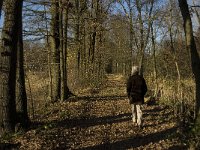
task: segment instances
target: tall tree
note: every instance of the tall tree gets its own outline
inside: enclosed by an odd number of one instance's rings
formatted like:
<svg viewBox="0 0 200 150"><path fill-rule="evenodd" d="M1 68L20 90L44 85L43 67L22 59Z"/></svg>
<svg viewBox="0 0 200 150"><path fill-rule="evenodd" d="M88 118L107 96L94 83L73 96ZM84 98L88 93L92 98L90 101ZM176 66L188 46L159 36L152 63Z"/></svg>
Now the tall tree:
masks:
<svg viewBox="0 0 200 150"><path fill-rule="evenodd" d="M148 3L150 3L150 7L149 10L147 6L146 7L146 11L148 12L147 15L148 18L146 19L148 20L147 25L147 32L145 37L145 23L144 23L145 21L142 14L143 14L142 7L144 7L145 2L144 4L141 0L136 0L136 8L138 12L139 28L139 39L140 43L139 54L139 59L138 63L139 61L140 74L143 74L143 66L145 50L148 43L148 41L150 30L152 19L151 17L153 9L154 4L154 0L151 0L150 2L146 2L146 5L148 5Z"/></svg>
<svg viewBox="0 0 200 150"><path fill-rule="evenodd" d="M140 68L140 74L143 74L143 70L144 56L145 50L148 44L150 31L150 26L152 19L152 14L154 6L155 0L147 1L143 2L142 0L131 1L133 0L120 0L119 2L121 5L124 11L129 18L130 36L130 50L132 53L132 59L134 58L134 54L135 52L133 51L134 45L132 44L135 44L136 49L138 50L137 53L137 60L132 60L132 62L138 64ZM133 42L134 39L134 43Z"/></svg>
<svg viewBox="0 0 200 150"><path fill-rule="evenodd" d="M158 78L157 68L156 53L156 43L155 38L153 25L153 21L152 20L151 27L151 37L152 43L153 57L153 71L154 77L155 89L154 96L157 97L158 91L158 81L157 76Z"/></svg>
<svg viewBox="0 0 200 150"><path fill-rule="evenodd" d="M18 18L17 17L18 11L17 7L18 3L18 0L5 0L5 12L3 28L2 33L2 46L0 58L1 70L1 81L3 82L3 86L1 95L2 99L4 112L3 115L3 120L4 132L7 133L13 132L15 127L16 119L15 117L16 113L16 100L15 96L16 78L16 70L17 50L17 37L18 33L17 26L17 22Z"/></svg>
<svg viewBox="0 0 200 150"><path fill-rule="evenodd" d="M135 33L133 21L133 16L134 18L133 13L134 15L133 10L133 8L131 0L127 0L126 3L127 1L127 8L126 5L122 2L124 1L119 1L119 2L123 9L126 15L128 15L129 25L129 29L130 33L129 38L130 39L129 44L130 53L132 57L130 62L128 63L132 63L127 65L132 66L130 65L136 63L136 60L134 56L135 55L134 52L135 54L134 47L134 43L135 41L135 46L136 46L138 50L139 48L137 38L134 38ZM129 70L130 72L130 67Z"/></svg>
<svg viewBox="0 0 200 150"><path fill-rule="evenodd" d="M67 42L67 18L68 12L67 14L67 9L69 9L69 1L57 0L52 0L51 13L52 18L51 19L51 58L52 62L51 63L52 83L50 86L51 90L48 90L52 92L50 94L51 100L56 101L60 99L62 101L66 99L72 94L69 89L67 85L67 70L66 66L67 58L66 54Z"/></svg>
<svg viewBox="0 0 200 150"><path fill-rule="evenodd" d="M196 86L196 114L195 123L198 130L199 128L198 132L200 132L200 58L198 54L196 46L195 41L193 34L193 30L192 23L188 6L187 0L179 0L179 5L181 12L183 18L184 24L183 23L185 33L186 45L187 49L190 51L191 55L191 60L192 70L194 75Z"/></svg>
<svg viewBox="0 0 200 150"><path fill-rule="evenodd" d="M77 44L77 65L78 77L79 79L80 65L81 56L80 43L80 19L81 15L80 8L80 0L75 0L75 15L76 13L75 18L75 40Z"/></svg>
<svg viewBox="0 0 200 150"><path fill-rule="evenodd" d="M52 76L51 74L52 80L52 85L50 85L50 86L52 93L49 93L51 98L51 100L55 101L59 99L60 99L60 54L59 49L60 45L59 34L59 1L57 0L51 0L51 26L50 33L51 31L50 35L51 45L51 70Z"/></svg>
<svg viewBox="0 0 200 150"><path fill-rule="evenodd" d="M178 95L180 92L181 76L180 72L180 68L178 64L177 58L176 49L174 45L175 41L174 43L174 39L176 36L176 34L178 30L178 26L177 25L175 30L177 30L173 32L173 28L174 24L173 19L173 7L176 7L173 5L176 5L173 0L170 0L170 8L169 13L170 13L169 15L168 26L170 42L171 53L173 58L173 61L175 65L177 72L177 76L178 74L177 79L178 83L177 85L178 91Z"/></svg>
<svg viewBox="0 0 200 150"><path fill-rule="evenodd" d="M67 81L67 75L68 77L67 68L67 55L68 41L67 43L68 37L67 35L68 31L68 12L70 11L68 11L72 6L72 5L69 1L69 0L64 1L66 0L64 0L63 3L64 7L63 14L63 57L64 55L63 60L63 70L64 78L63 76L64 90L64 98L62 99L66 99L72 94L69 89Z"/></svg>
<svg viewBox="0 0 200 150"><path fill-rule="evenodd" d="M25 81L24 64L24 52L23 45L22 28L23 28L22 21L22 14L23 0L19 0L16 2L18 2L17 6L18 11L17 16L18 20L17 21L18 37L17 50L17 75L18 87L17 85L18 91L17 99L18 105L18 110L17 110L19 122L22 124L22 127L28 127L29 124L29 120L27 108L27 97L25 85Z"/></svg>

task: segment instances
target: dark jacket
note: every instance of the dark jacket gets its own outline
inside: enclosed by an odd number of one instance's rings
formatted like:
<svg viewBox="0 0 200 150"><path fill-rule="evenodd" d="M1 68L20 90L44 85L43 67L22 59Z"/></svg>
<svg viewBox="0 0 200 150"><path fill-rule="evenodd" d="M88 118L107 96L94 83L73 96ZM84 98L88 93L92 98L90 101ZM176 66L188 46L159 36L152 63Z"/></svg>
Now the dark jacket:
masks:
<svg viewBox="0 0 200 150"><path fill-rule="evenodd" d="M147 86L145 81L143 77L139 75L133 75L129 77L127 84L127 93L130 100L130 103L133 104L135 103L142 104L144 103L144 95L146 94L147 90Z"/></svg>

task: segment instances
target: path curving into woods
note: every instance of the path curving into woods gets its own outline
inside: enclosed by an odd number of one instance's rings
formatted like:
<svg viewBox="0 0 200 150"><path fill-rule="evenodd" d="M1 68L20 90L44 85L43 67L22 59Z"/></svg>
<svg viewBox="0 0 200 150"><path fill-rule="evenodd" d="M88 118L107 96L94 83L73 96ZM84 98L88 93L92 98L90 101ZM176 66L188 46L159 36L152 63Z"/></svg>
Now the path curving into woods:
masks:
<svg viewBox="0 0 200 150"><path fill-rule="evenodd" d="M19 144L18 148L26 150L33 149L44 149L48 150L57 149L83 149L88 150L92 149L107 150L114 150L118 149L122 150L127 149L156 149L160 150L165 149L186 149L183 144L182 144L178 135L178 128L174 120L172 111L168 107L156 105L148 106L143 106L144 120L144 128L141 130L134 126L133 126L131 118L131 111L125 92L125 81L123 77L118 75L109 75L106 83L103 88L99 89L98 94L91 94L78 97L74 97L65 102L60 102L52 104L45 108L45 113L39 115L37 121L36 119L30 130L26 134L19 135L12 139L11 144Z"/></svg>

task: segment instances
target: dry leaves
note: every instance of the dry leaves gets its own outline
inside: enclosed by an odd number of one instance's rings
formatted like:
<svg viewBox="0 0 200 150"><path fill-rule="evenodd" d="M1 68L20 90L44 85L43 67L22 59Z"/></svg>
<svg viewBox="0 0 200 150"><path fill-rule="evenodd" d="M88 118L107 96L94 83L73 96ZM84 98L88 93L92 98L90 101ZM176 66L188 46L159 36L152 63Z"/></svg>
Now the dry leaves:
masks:
<svg viewBox="0 0 200 150"><path fill-rule="evenodd" d="M122 91L125 81L121 76L110 76L106 86L100 91L115 91L109 94L113 96L108 96L108 93L96 96L80 97L75 97L65 102L59 102L49 105L42 113L42 108L37 119L32 121L37 122L29 131L22 135L13 138L10 142L13 143L20 143L20 149L28 150L47 149L51 150L54 149L142 149L169 149L173 148L180 149L184 149L179 138L176 135L177 128L170 109L160 106L143 106L144 126L142 130L137 127L133 126L131 118L131 110L126 96L125 95L125 90ZM118 84L121 92L117 92L118 89ZM121 93L116 95L113 93Z"/></svg>

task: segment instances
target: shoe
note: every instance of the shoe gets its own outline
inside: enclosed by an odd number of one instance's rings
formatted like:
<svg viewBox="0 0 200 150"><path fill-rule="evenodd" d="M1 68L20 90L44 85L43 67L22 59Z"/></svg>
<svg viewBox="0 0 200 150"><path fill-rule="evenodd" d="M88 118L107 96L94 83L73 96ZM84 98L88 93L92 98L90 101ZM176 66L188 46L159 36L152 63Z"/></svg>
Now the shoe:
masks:
<svg viewBox="0 0 200 150"><path fill-rule="evenodd" d="M135 123L136 123L136 120L132 118L132 122Z"/></svg>

